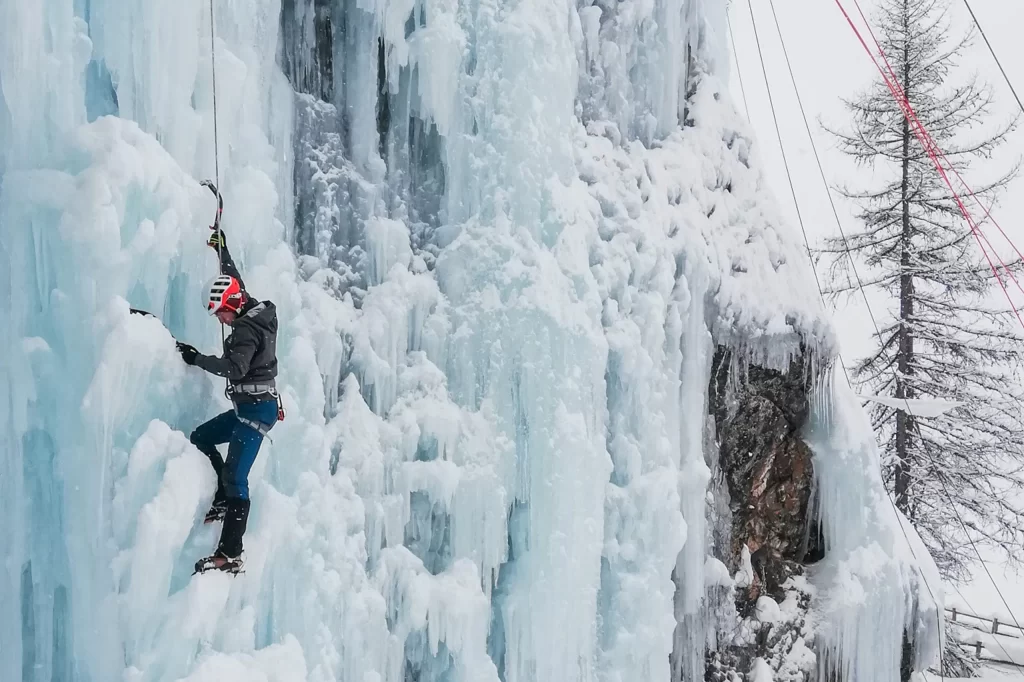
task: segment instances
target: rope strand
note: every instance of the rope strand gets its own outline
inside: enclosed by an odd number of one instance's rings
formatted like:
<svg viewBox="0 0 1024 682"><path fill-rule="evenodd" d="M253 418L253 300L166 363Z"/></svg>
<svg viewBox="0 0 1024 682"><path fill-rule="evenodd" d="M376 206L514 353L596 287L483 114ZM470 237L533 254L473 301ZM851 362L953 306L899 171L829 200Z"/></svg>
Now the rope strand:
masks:
<svg viewBox="0 0 1024 682"><path fill-rule="evenodd" d="M212 87L213 119L214 149L215 173L215 182L219 192L220 182L219 156L218 121L217 92L216 65L214 1L210 0L209 5L210 27L211 65Z"/></svg>
<svg viewBox="0 0 1024 682"><path fill-rule="evenodd" d="M823 291L816 270L813 266L813 259L805 226L797 197L793 180L783 142L769 82L755 18L751 0L746 0L751 19L762 70L764 78L771 111L787 177L798 220L804 240L808 257L823 306L825 305Z"/></svg>
<svg viewBox="0 0 1024 682"><path fill-rule="evenodd" d="M1024 106L1014 87L994 50L988 38L980 24L968 0L963 1L975 25L978 29L991 54L1021 110L1024 114Z"/></svg>
<svg viewBox="0 0 1024 682"><path fill-rule="evenodd" d="M752 122L750 116L747 97L745 89L736 46L735 38L730 15L727 10L727 23L729 36L734 62L736 66L737 74L745 111L748 123Z"/></svg>
<svg viewBox="0 0 1024 682"><path fill-rule="evenodd" d="M213 126L215 173L215 192L218 203L216 217L214 225L218 233L218 272L223 275L223 234L220 228L221 208L219 154L218 123L217 92L216 65L215 30L214 0L209 0L211 67L212 100L213 108ZM224 322L220 325L222 341L222 348L226 341L226 334ZM226 380L226 384L231 383Z"/></svg>

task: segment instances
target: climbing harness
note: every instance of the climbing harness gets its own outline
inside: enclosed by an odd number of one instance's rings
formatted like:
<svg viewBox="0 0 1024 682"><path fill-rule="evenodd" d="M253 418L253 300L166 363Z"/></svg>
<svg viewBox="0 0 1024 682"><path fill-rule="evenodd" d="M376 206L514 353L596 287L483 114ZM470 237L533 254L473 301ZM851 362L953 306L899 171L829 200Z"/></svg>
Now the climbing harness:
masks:
<svg viewBox="0 0 1024 682"><path fill-rule="evenodd" d="M251 397L268 396L274 399L277 403L277 421L284 421L286 416L282 398L273 381L266 383L244 384L229 384L225 389L225 396L235 407L236 416L238 416L237 405L234 399L235 395L243 395ZM250 425L247 421L240 417L239 420ZM259 427L254 427L263 432Z"/></svg>
<svg viewBox="0 0 1024 682"><path fill-rule="evenodd" d="M251 397L268 396L276 400L278 409L277 421L283 421L285 417L285 412L280 394L276 388L276 383L272 381L263 383L239 384L229 384L225 391L225 395L232 403L236 419L241 423L255 430L273 443L269 433L273 425L260 422L243 417L239 413L238 406L233 397L239 394Z"/></svg>
<svg viewBox="0 0 1024 682"><path fill-rule="evenodd" d="M257 396L265 394L276 395L276 382L247 383L233 384L231 388L232 393L240 393L251 396Z"/></svg>
<svg viewBox="0 0 1024 682"><path fill-rule="evenodd" d="M273 439L270 437L269 433L271 426L257 421L242 417L238 414L236 409L236 419L241 423L255 430L272 443L273 443Z"/></svg>

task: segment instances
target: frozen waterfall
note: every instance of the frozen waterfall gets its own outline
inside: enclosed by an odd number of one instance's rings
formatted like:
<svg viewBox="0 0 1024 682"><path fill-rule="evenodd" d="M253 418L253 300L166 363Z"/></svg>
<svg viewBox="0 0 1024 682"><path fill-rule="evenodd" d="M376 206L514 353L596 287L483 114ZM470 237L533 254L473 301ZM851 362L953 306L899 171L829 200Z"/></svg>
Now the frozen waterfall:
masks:
<svg viewBox="0 0 1024 682"><path fill-rule="evenodd" d="M725 0L355 0L216 0L214 52L206 0L0 0L0 588L0 680L51 681L633 682L702 679L709 468L705 451L708 382L716 343L778 369L803 349L828 362L835 344L795 231L783 225L760 175L750 134L723 91ZM255 462L245 575L191 575L192 563L215 545L217 531L201 523L215 488L209 462L187 442L192 427L228 406L217 380L179 361L174 337L217 353L221 331L200 306L200 289L217 264L205 241L216 205L199 181L216 175L226 201L223 227L251 292L279 306L281 390L288 413ZM825 526L839 538L821 583L827 654L861 679L891 680L898 634L936 608L878 500L877 453L863 435L857 407L836 411L828 391L811 437L825 487ZM858 601L831 600L846 580L875 587L884 574L884 593ZM868 627L882 610L885 631ZM216 62L216 129L211 58Z"/></svg>

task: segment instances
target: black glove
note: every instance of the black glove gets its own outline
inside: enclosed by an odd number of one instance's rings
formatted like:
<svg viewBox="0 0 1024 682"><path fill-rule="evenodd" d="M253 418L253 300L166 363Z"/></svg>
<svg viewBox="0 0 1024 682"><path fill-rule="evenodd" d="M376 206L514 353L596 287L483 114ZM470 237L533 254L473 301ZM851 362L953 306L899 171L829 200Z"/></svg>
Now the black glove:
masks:
<svg viewBox="0 0 1024 682"><path fill-rule="evenodd" d="M176 342L177 349L181 355L184 362L188 365L194 365L197 355L199 354L196 348L186 343L180 342Z"/></svg>
<svg viewBox="0 0 1024 682"><path fill-rule="evenodd" d="M207 243L207 245L216 250L224 249L227 248L226 239L223 230L217 228L212 231Z"/></svg>

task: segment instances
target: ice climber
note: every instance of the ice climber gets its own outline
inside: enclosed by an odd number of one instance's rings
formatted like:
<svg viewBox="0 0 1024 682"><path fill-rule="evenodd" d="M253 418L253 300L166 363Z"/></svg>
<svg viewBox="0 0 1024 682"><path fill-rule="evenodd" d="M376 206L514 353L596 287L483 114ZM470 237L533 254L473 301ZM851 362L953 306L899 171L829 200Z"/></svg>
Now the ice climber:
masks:
<svg viewBox="0 0 1024 682"><path fill-rule="evenodd" d="M228 380L226 394L234 407L199 426L190 435L191 442L208 457L218 477L218 485L212 506L206 517L207 523L223 519L221 537L215 553L196 562L196 573L214 569L236 573L244 566L243 541L250 508L248 475L265 436L283 414L275 382L277 372L276 343L278 323L275 305L270 301L257 301L247 294L241 277L229 253L223 231L217 226L207 243L219 253L222 274L212 280L205 295L208 312L230 327L230 333L224 341L222 357L204 355L191 345L179 342L178 349L186 363ZM228 443L226 461L215 446Z"/></svg>

